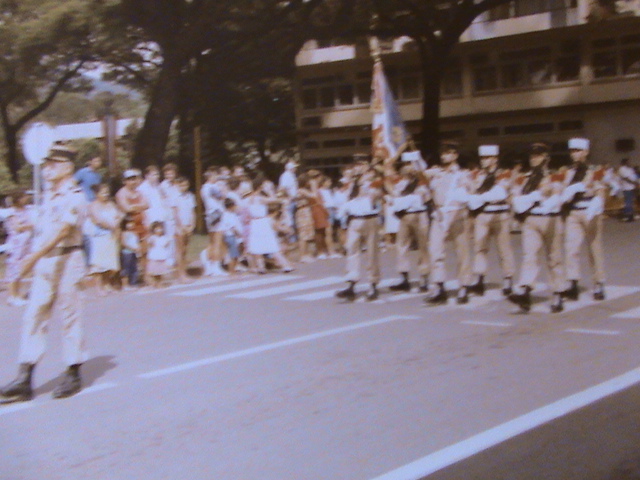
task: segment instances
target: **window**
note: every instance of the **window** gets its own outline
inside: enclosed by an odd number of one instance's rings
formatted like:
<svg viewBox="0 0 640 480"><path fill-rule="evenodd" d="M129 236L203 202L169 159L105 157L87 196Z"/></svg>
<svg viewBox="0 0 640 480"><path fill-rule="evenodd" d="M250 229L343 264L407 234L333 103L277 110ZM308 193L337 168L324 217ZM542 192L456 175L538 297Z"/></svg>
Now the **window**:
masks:
<svg viewBox="0 0 640 480"><path fill-rule="evenodd" d="M302 119L302 126L305 127L320 127L322 123L321 121L321 117L315 116L317 117L307 117Z"/></svg>
<svg viewBox="0 0 640 480"><path fill-rule="evenodd" d="M581 50L580 43L576 41L566 41L561 43L559 56L555 60L555 69L556 80L560 82L577 80L579 78L581 62Z"/></svg>
<svg viewBox="0 0 640 480"><path fill-rule="evenodd" d="M353 86L348 84L344 84L337 87L337 93L339 105L352 105L354 102L354 95Z"/></svg>
<svg viewBox="0 0 640 480"><path fill-rule="evenodd" d="M621 49L622 75L635 75L640 74L640 35L629 35L621 37Z"/></svg>
<svg viewBox="0 0 640 480"><path fill-rule="evenodd" d="M577 8L577 0L512 0L489 11L488 18L491 21L501 20L516 17L544 13L557 10L564 10L570 8Z"/></svg>
<svg viewBox="0 0 640 480"><path fill-rule="evenodd" d="M472 66L474 91L478 92L482 92L495 90L498 88L497 77L497 68L489 63L489 57L485 54L477 54L470 57L470 62Z"/></svg>
<svg viewBox="0 0 640 480"><path fill-rule="evenodd" d="M443 96L454 96L463 94L462 69L459 60L451 60L443 73L441 87L441 92Z"/></svg>
<svg viewBox="0 0 640 480"><path fill-rule="evenodd" d="M483 137L498 136L500 135L500 128L498 127L486 127L478 129L477 133L479 137Z"/></svg>
<svg viewBox="0 0 640 480"><path fill-rule="evenodd" d="M317 99L317 91L314 89L305 89L302 93L302 101L304 109L316 109L318 104Z"/></svg>
<svg viewBox="0 0 640 480"><path fill-rule="evenodd" d="M615 38L597 40L592 43L593 50L592 63L594 78L600 78L613 77L617 75L617 63L616 40Z"/></svg>
<svg viewBox="0 0 640 480"><path fill-rule="evenodd" d="M501 86L504 88L514 88L526 86L533 86L547 84L553 80L553 72L552 51L550 47L542 47L538 48L507 52L500 55Z"/></svg>
<svg viewBox="0 0 640 480"><path fill-rule="evenodd" d="M558 129L561 131L570 131L574 130L576 131L583 130L584 126L583 122L579 120L568 120L564 121L560 121L558 124Z"/></svg>
<svg viewBox="0 0 640 480"><path fill-rule="evenodd" d="M413 74L414 75L402 76L400 79L400 99L417 99L421 97L421 80L419 75Z"/></svg>

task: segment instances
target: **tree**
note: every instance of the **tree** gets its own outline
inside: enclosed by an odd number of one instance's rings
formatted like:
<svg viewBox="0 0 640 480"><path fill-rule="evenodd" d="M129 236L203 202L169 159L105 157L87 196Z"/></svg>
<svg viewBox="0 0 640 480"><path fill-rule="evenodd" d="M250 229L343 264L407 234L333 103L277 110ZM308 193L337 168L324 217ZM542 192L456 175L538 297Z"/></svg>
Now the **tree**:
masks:
<svg viewBox="0 0 640 480"><path fill-rule="evenodd" d="M270 32L286 30L284 26L297 24L299 17L291 18L296 14L300 16L311 10L320 0L122 0L120 14L126 23L138 29L141 35L140 43L150 45L150 54L159 56L158 71L150 90L149 100L150 106L137 141L132 163L140 167L150 163L156 163L162 159L172 122L178 112L180 84L202 56L217 54L217 58L232 59L237 52L251 43L258 45L264 35Z"/></svg>
<svg viewBox="0 0 640 480"><path fill-rule="evenodd" d="M107 2L98 0L32 0L10 1L0 1L0 118L7 152L6 161L13 179L17 180L22 155L18 148L18 134L24 126L48 108L61 91L87 90L89 86L78 74L85 68L89 68L92 57L92 49L102 30L98 22L98 14Z"/></svg>

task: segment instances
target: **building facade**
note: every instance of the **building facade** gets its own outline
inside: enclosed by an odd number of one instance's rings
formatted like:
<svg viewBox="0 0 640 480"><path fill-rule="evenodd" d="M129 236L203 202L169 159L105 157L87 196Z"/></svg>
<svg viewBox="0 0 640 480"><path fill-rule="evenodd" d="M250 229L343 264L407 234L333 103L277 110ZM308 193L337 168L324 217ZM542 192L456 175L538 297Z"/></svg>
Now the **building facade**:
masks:
<svg viewBox="0 0 640 480"><path fill-rule="evenodd" d="M640 0L618 0L616 13L596 8L592 0L514 0L504 6L484 14L475 21L461 38L444 79L441 94L441 137L460 141L467 156L472 158L478 144L499 143L507 160L522 158L529 143L543 140L551 145L557 162L566 159L566 140L573 136L586 136L592 140L592 160L598 163L618 163L621 158L629 158L632 163L640 163ZM334 169L350 162L353 153L370 153L372 114L370 108L372 60L367 42L351 45L322 45L310 40L296 57L296 118L302 164L324 169ZM421 111L421 75L414 43L409 37L383 42L382 61L401 113L410 131L417 132Z"/></svg>

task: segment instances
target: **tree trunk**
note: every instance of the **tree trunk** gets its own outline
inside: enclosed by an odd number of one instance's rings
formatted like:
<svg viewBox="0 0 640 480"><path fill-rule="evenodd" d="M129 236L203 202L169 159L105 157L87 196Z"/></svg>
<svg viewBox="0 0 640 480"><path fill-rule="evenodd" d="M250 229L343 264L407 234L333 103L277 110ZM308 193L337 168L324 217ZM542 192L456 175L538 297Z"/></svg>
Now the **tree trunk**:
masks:
<svg viewBox="0 0 640 480"><path fill-rule="evenodd" d="M158 79L152 90L150 106L146 115L144 124L136 140L132 162L133 166L141 169L152 164L160 164L163 158L172 122L176 114L177 108L177 101L182 69L188 57L184 55L168 52L165 57Z"/></svg>
<svg viewBox="0 0 640 480"><path fill-rule="evenodd" d="M18 146L17 130L12 126L9 125L4 127L5 144L7 148L7 157L6 162L10 172L12 180L16 183L19 181L18 174L21 165L20 164L21 156L19 155Z"/></svg>

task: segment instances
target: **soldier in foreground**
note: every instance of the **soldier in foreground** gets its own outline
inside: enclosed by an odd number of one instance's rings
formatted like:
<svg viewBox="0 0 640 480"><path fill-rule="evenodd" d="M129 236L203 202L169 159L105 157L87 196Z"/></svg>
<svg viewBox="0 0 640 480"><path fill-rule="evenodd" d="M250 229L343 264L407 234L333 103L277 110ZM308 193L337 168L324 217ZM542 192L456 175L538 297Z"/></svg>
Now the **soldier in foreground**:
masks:
<svg viewBox="0 0 640 480"><path fill-rule="evenodd" d="M66 398L81 391L80 365L88 359L83 332L79 284L85 272L85 266L82 249L82 234L81 230L86 202L83 192L73 179L74 165L72 161L75 153L62 147L55 147L45 160L42 171L46 186L43 205L39 206L33 249L33 253L24 260L19 274L22 279L33 269L34 273L27 307L23 318L19 352L19 373L14 381L0 389L0 403L27 401L33 398L32 377L34 368L45 353L48 324L54 307L58 306L62 317L63 347L64 361L68 367L62 382L53 392L53 398Z"/></svg>

